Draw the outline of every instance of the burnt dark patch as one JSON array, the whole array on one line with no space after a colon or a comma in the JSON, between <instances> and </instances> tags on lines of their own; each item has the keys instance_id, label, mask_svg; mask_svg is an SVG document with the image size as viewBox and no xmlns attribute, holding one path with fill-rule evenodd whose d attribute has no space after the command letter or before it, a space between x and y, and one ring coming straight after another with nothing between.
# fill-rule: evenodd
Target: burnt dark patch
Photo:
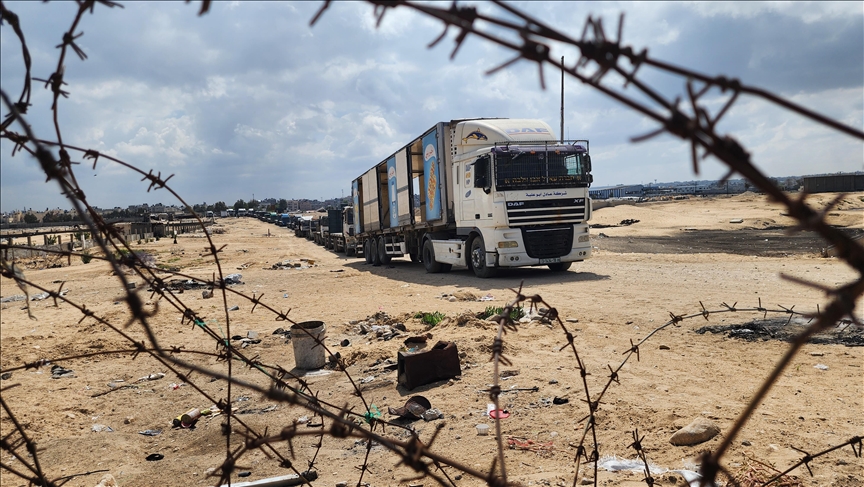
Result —
<instances>
[{"instance_id":1,"label":"burnt dark patch","mask_svg":"<svg viewBox=\"0 0 864 487\"><path fill-rule=\"evenodd\" d=\"M791 342L808 328L806 324L792 322L788 323L786 318L755 320L742 324L705 326L694 330L698 334L704 334L709 332L713 334L724 334L727 338L740 339L751 342L773 340ZM833 328L809 338L808 343L852 346L864 346L864 329L857 328L853 325L841 324Z\"/></svg>"},{"instance_id":2,"label":"burnt dark patch","mask_svg":"<svg viewBox=\"0 0 864 487\"><path fill-rule=\"evenodd\" d=\"M781 257L790 255L819 254L827 244L821 237L811 232L786 233L786 229L774 226L762 229L714 230L687 230L673 236L649 236L607 237L594 240L594 244L600 249L620 253L670 253L675 254L698 253L724 253L740 255L767 257ZM848 229L839 229L851 236L859 234L860 230Z\"/></svg>"}]
</instances>

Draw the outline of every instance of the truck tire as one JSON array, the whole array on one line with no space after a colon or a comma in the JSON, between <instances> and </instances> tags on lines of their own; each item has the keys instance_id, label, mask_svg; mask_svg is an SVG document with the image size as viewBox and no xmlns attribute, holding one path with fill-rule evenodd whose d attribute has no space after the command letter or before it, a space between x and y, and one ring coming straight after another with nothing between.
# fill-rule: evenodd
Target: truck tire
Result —
<instances>
[{"instance_id":1,"label":"truck tire","mask_svg":"<svg viewBox=\"0 0 864 487\"><path fill-rule=\"evenodd\" d=\"M468 263L476 276L483 279L491 277L495 274L495 269L487 266L486 261L486 254L484 242L482 236L478 235L471 240Z\"/></svg>"},{"instance_id":2,"label":"truck tire","mask_svg":"<svg viewBox=\"0 0 864 487\"><path fill-rule=\"evenodd\" d=\"M373 266L380 266L381 264L378 248L377 240L373 238L374 239L370 239L370 246L369 250L371 261Z\"/></svg>"},{"instance_id":3,"label":"truck tire","mask_svg":"<svg viewBox=\"0 0 864 487\"><path fill-rule=\"evenodd\" d=\"M386 249L384 237L383 236L378 238L377 242L378 244L378 255L380 264L386 265L390 263L391 259L390 255L386 254Z\"/></svg>"},{"instance_id":4,"label":"truck tire","mask_svg":"<svg viewBox=\"0 0 864 487\"><path fill-rule=\"evenodd\" d=\"M434 247L431 240L425 240L422 251L422 261L427 272L428 273L434 273L449 272L452 266L449 264L443 264L435 261L434 254Z\"/></svg>"},{"instance_id":5,"label":"truck tire","mask_svg":"<svg viewBox=\"0 0 864 487\"><path fill-rule=\"evenodd\" d=\"M562 263L556 263L548 264L548 268L553 272L561 272L566 271L570 268L572 263L570 262L566 262Z\"/></svg>"},{"instance_id":6,"label":"truck tire","mask_svg":"<svg viewBox=\"0 0 864 487\"><path fill-rule=\"evenodd\" d=\"M371 248L370 240L365 240L363 243L363 251L366 264L371 264L373 263L370 246Z\"/></svg>"}]
</instances>

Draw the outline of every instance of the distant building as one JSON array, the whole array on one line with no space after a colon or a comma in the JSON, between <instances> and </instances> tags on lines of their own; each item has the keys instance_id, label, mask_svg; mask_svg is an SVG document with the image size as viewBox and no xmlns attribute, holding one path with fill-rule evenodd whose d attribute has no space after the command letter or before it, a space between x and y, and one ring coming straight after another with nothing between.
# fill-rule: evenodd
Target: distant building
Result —
<instances>
[{"instance_id":1,"label":"distant building","mask_svg":"<svg viewBox=\"0 0 864 487\"><path fill-rule=\"evenodd\" d=\"M802 177L803 189L807 192L811 193L828 192L845 192L864 191L864 173L847 173L842 174L811 176L806 176Z\"/></svg>"},{"instance_id":2,"label":"distant building","mask_svg":"<svg viewBox=\"0 0 864 487\"><path fill-rule=\"evenodd\" d=\"M589 190L589 196L594 199L625 198L641 198L644 193L644 185L617 185L619 186L602 187Z\"/></svg>"}]
</instances>

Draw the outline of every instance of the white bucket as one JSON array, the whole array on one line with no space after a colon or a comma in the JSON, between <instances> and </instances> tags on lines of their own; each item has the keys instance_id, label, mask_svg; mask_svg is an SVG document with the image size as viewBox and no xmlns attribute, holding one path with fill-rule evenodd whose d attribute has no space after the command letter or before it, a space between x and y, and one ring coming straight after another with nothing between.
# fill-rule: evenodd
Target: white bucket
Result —
<instances>
[{"instance_id":1,"label":"white bucket","mask_svg":"<svg viewBox=\"0 0 864 487\"><path fill-rule=\"evenodd\" d=\"M322 321L307 321L290 326L296 368L307 370L320 369L326 364L326 353L323 344L318 343L324 339L326 326Z\"/></svg>"}]
</instances>

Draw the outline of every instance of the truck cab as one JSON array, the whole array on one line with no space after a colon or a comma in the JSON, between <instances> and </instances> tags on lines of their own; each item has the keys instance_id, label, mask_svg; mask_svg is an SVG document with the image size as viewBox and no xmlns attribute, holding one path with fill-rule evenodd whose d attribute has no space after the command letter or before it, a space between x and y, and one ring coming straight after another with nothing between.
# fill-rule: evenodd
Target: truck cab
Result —
<instances>
[{"instance_id":1,"label":"truck cab","mask_svg":"<svg viewBox=\"0 0 864 487\"><path fill-rule=\"evenodd\" d=\"M478 274L490 274L493 268L532 265L548 265L552 270L565 271L571 264L588 258L591 251L587 222L591 211L588 189L592 180L588 140L580 140L558 143L548 125L537 120L473 120L457 124L453 131L453 150L452 179L454 186L454 217L457 235L466 239L461 253L467 253L466 264Z\"/></svg>"}]
</instances>

